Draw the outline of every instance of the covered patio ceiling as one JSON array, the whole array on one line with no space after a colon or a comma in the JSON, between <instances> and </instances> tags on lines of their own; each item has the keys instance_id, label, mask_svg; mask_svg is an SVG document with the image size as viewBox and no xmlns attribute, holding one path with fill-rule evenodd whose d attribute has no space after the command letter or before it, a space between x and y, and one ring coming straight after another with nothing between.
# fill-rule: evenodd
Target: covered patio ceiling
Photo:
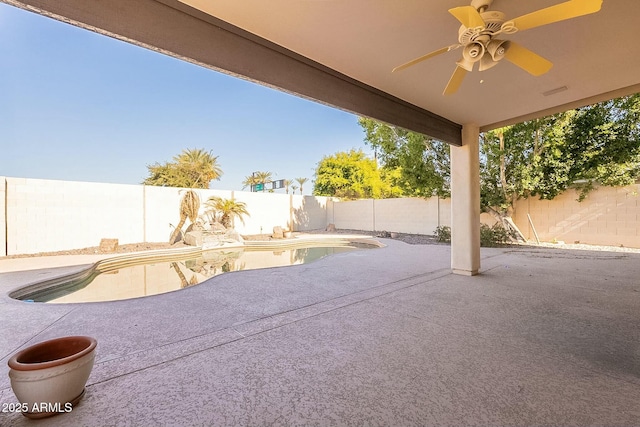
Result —
<instances>
[{"instance_id":1,"label":"covered patio ceiling","mask_svg":"<svg viewBox=\"0 0 640 427\"><path fill-rule=\"evenodd\" d=\"M180 0L199 10L228 22L366 84L459 124L474 123L485 129L494 128L504 123L512 123L568 105L580 105L616 95L640 92L640 46L636 42L640 2L633 0L604 0L601 12L500 37L515 41L551 61L554 65L551 71L536 78L505 60L487 71L468 74L458 92L449 96L441 95L462 53L460 49L440 55L402 71L391 73L393 68L412 59L457 42L460 23L448 12L450 8L469 5L470 0L404 0L400 2L385 0L304 0L300 1L278 0L263 1L259 0ZM489 10L498 10L513 18L563 2L559 0L516 1L508 0L494 0Z\"/></svg>"},{"instance_id":2,"label":"covered patio ceiling","mask_svg":"<svg viewBox=\"0 0 640 427\"><path fill-rule=\"evenodd\" d=\"M393 68L421 55L457 43L459 23L447 10L451 8L468 5L468 0L405 0L401 2L385 0L242 0L110 0L1 0L15 5L227 73L251 80L343 109L433 136L460 146L462 124L476 124L481 131L640 91L640 46L636 39L640 3L636 0L604 0L600 12L505 36L551 61L554 65L548 73L535 77L505 60L487 71L469 73L455 95L443 96L442 92L461 56L461 49L439 55L403 71L392 73ZM489 9L503 11L509 19L562 2L558 0L509 1L495 0Z\"/></svg>"}]
</instances>

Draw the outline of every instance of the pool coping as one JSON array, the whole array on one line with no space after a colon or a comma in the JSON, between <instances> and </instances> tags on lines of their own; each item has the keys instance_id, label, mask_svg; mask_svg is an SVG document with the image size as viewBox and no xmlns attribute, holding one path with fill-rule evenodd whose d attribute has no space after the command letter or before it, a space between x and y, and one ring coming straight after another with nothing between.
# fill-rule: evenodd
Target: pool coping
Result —
<instances>
[{"instance_id":1,"label":"pool coping","mask_svg":"<svg viewBox=\"0 0 640 427\"><path fill-rule=\"evenodd\" d=\"M100 259L90 264L76 265L79 269L62 273L45 279L32 280L16 285L4 292L3 298L19 303L24 302L31 302L25 300L28 296L71 281L84 280L97 272L105 272L141 264L143 262L155 261L159 262L178 259L188 259L204 253L229 249L258 249L262 250L277 249L292 249L309 245L332 246L339 244L346 244L354 242L381 247L387 246L370 236L358 235L301 235L288 239L263 241L257 240L238 242L225 242L216 246L201 246L143 251L108 257Z\"/></svg>"}]
</instances>

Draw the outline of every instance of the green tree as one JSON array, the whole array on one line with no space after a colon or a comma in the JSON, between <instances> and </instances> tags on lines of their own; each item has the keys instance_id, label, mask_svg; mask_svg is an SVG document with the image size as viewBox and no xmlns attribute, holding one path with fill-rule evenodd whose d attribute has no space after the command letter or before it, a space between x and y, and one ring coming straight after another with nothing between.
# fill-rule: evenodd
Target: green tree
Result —
<instances>
[{"instance_id":1,"label":"green tree","mask_svg":"<svg viewBox=\"0 0 640 427\"><path fill-rule=\"evenodd\" d=\"M382 164L382 168L389 176L394 187L400 187L402 195L416 197L429 197L436 195L443 197L448 197L450 193L450 170L449 145L420 134L392 126L366 118L359 118L359 124L365 133L365 143L373 148Z\"/></svg>"},{"instance_id":2,"label":"green tree","mask_svg":"<svg viewBox=\"0 0 640 427\"><path fill-rule=\"evenodd\" d=\"M178 224L175 228L169 240L170 244L173 244L177 242L187 218L193 223L194 223L197 218L200 205L200 197L193 191L188 189L183 196L180 203L180 220Z\"/></svg>"},{"instance_id":3,"label":"green tree","mask_svg":"<svg viewBox=\"0 0 640 427\"><path fill-rule=\"evenodd\" d=\"M299 183L300 187L300 193L302 196L303 190L303 186L308 180L308 178L300 177L299 178L295 178L295 181Z\"/></svg>"},{"instance_id":4,"label":"green tree","mask_svg":"<svg viewBox=\"0 0 640 427\"><path fill-rule=\"evenodd\" d=\"M570 188L576 188L580 193L579 200L583 199L595 185L628 185L640 178L640 94L636 94L482 133L480 146L481 200L483 209L499 217L510 216L518 199L534 196L550 200ZM359 122L365 132L365 141L379 153L383 171L396 174L392 181L402 188L404 195L428 197L432 195L447 196L450 190L449 152L442 144L429 138L368 119L360 119Z\"/></svg>"},{"instance_id":5,"label":"green tree","mask_svg":"<svg viewBox=\"0 0 640 427\"><path fill-rule=\"evenodd\" d=\"M244 225L243 215L250 216L246 208L246 203L236 201L232 199L227 199L215 196L212 196L207 200L206 205L208 209L213 211L218 214L220 223L226 228L231 228L234 217L238 217Z\"/></svg>"},{"instance_id":6,"label":"green tree","mask_svg":"<svg viewBox=\"0 0 640 427\"><path fill-rule=\"evenodd\" d=\"M217 162L218 157L212 155L211 151L208 152L203 149L185 149L178 155L173 157L172 161L163 164L157 163L147 166L150 175L142 182L146 185L209 189L211 181L219 179L223 172Z\"/></svg>"},{"instance_id":7,"label":"green tree","mask_svg":"<svg viewBox=\"0 0 640 427\"><path fill-rule=\"evenodd\" d=\"M366 157L362 150L352 150L348 152L339 152L333 155L324 157L318 164L315 175L316 175L313 194L323 196L334 196L348 199L392 197L400 193L389 183L384 181L374 160Z\"/></svg>"},{"instance_id":8,"label":"green tree","mask_svg":"<svg viewBox=\"0 0 640 427\"><path fill-rule=\"evenodd\" d=\"M579 200L584 199L596 184L611 186L630 185L640 177L640 95L632 95L535 120L525 122L483 134L481 148L481 197L485 209L501 216L511 216L516 201L520 198L534 196L550 200L570 188L579 190Z\"/></svg>"}]
</instances>

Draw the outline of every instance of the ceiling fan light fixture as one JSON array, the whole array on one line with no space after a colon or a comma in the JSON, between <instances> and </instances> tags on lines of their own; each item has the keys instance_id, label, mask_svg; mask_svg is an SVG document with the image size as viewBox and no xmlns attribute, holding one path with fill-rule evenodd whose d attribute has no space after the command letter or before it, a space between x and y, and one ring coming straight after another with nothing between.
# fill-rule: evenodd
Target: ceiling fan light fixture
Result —
<instances>
[{"instance_id":1,"label":"ceiling fan light fixture","mask_svg":"<svg viewBox=\"0 0 640 427\"><path fill-rule=\"evenodd\" d=\"M493 59L489 52L487 52L482 58L480 61L479 66L479 71L484 71L489 69L493 67L499 63Z\"/></svg>"},{"instance_id":2,"label":"ceiling fan light fixture","mask_svg":"<svg viewBox=\"0 0 640 427\"><path fill-rule=\"evenodd\" d=\"M486 48L491 57L494 61L498 61L504 58L506 52L509 48L511 42L507 40L500 40L494 39L488 43Z\"/></svg>"},{"instance_id":3,"label":"ceiling fan light fixture","mask_svg":"<svg viewBox=\"0 0 640 427\"><path fill-rule=\"evenodd\" d=\"M477 42L473 42L465 46L462 53L464 57L456 64L468 71L472 71L474 64L482 59L485 53L485 48L483 44Z\"/></svg>"}]
</instances>

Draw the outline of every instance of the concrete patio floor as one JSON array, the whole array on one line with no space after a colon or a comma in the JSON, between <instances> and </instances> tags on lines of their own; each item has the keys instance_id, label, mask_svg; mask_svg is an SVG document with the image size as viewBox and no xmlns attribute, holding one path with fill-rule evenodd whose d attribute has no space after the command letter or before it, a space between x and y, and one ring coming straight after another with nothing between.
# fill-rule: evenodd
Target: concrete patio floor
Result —
<instances>
[{"instance_id":1,"label":"concrete patio floor","mask_svg":"<svg viewBox=\"0 0 640 427\"><path fill-rule=\"evenodd\" d=\"M0 405L17 401L9 386L7 359L20 348L50 338L67 335L91 335L98 340L96 364L89 380L86 396L72 412L36 422L15 414L0 414L0 425L93 426L381 425L388 426L423 425L567 425L640 425L640 254L525 248L482 249L482 275L467 277L450 274L450 247L433 245L412 245L380 238L388 247L335 255L310 264L226 274L181 291L133 300L80 304L30 304L12 300L5 295L19 283L68 271L69 267L0 274Z\"/></svg>"}]
</instances>

